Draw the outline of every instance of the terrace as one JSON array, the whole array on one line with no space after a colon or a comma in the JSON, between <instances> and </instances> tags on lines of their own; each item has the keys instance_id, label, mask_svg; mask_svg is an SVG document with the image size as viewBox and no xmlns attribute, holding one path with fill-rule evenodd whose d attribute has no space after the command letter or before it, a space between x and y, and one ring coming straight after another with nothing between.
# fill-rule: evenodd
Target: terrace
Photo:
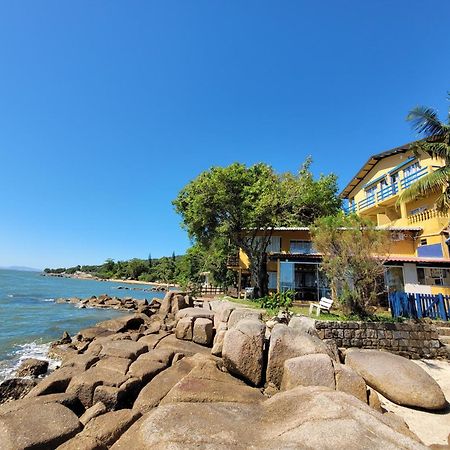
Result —
<instances>
[{"instance_id":1,"label":"terrace","mask_svg":"<svg viewBox=\"0 0 450 450\"><path fill-rule=\"evenodd\" d=\"M363 199L357 202L351 202L343 208L346 213L356 213L379 205L384 206L388 203L392 203L396 196L402 191L410 187L415 182L435 170L435 167L433 166L419 168L411 173L404 173L402 178L394 178L395 181L392 181L393 177L390 177L391 181L390 184L386 184L386 176L382 176L378 181L382 182L376 184L371 188L366 190L366 198Z\"/></svg>"}]
</instances>

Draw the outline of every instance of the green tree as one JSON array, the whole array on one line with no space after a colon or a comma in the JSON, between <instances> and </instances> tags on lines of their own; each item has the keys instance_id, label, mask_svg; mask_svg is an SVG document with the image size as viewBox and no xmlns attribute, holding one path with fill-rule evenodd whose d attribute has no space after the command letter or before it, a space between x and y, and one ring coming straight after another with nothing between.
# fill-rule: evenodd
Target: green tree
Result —
<instances>
[{"instance_id":1,"label":"green tree","mask_svg":"<svg viewBox=\"0 0 450 450\"><path fill-rule=\"evenodd\" d=\"M399 202L409 202L421 197L429 196L433 194L438 194L436 201L436 207L439 211L446 212L450 211L450 108L447 117L447 123L440 121L437 112L429 107L419 106L410 111L406 119L411 122L413 129L424 138L411 144L411 148L417 156L425 154L435 158L442 158L445 162L444 166L426 175L418 180L402 193L399 198ZM447 98L450 100L450 93Z\"/></svg>"},{"instance_id":2,"label":"green tree","mask_svg":"<svg viewBox=\"0 0 450 450\"><path fill-rule=\"evenodd\" d=\"M269 165L260 163L247 167L243 164L235 163L227 167L214 167L202 173L182 189L174 202L177 212L181 214L184 226L187 230L190 237L209 250L220 237L230 242L233 247L243 249L249 258L252 281L258 290L258 295L263 296L267 294L267 257L266 250L274 229L278 225L308 225L317 217L334 212L340 205L340 201L337 197L336 179L333 175L315 180L309 170L310 162L309 158L297 175L287 174L277 175Z\"/></svg>"},{"instance_id":3,"label":"green tree","mask_svg":"<svg viewBox=\"0 0 450 450\"><path fill-rule=\"evenodd\" d=\"M138 279L140 275L141 275L147 271L148 267L144 260L134 258L129 261L128 262L127 266L126 273L128 277L134 279Z\"/></svg>"},{"instance_id":4,"label":"green tree","mask_svg":"<svg viewBox=\"0 0 450 450\"><path fill-rule=\"evenodd\" d=\"M355 215L346 216L341 212L337 215L318 219L311 230L315 248L324 256L321 267L329 281L334 301L338 299L343 305L346 313L354 314L362 318L367 317L370 305L376 304L378 297L384 290L384 263L388 256L390 240L387 232L377 229L369 222Z\"/></svg>"}]
</instances>

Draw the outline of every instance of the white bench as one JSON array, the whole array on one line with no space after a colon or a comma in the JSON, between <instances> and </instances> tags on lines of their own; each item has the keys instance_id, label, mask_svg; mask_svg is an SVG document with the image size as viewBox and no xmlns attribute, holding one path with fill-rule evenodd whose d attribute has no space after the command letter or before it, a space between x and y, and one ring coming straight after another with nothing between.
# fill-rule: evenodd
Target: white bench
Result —
<instances>
[{"instance_id":1,"label":"white bench","mask_svg":"<svg viewBox=\"0 0 450 450\"><path fill-rule=\"evenodd\" d=\"M316 316L319 316L321 310L323 311L330 312L330 310L333 304L333 300L325 297L322 297L317 305L317 303L311 303L310 306L309 311L309 315L311 315L314 309L315 307L316 309Z\"/></svg>"}]
</instances>

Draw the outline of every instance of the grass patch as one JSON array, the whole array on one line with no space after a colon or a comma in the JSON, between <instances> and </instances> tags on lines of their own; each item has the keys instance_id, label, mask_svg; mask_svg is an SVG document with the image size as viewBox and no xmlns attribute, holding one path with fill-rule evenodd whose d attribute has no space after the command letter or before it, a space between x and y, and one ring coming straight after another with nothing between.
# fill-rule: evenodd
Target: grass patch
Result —
<instances>
[{"instance_id":1,"label":"grass patch","mask_svg":"<svg viewBox=\"0 0 450 450\"><path fill-rule=\"evenodd\" d=\"M227 296L223 296L221 299L249 308L263 311L266 318L270 318L276 316L280 309L273 309L261 308L259 300L239 299ZM333 308L330 313L322 312L317 318L315 311L315 309L311 317L318 320L331 321L362 321L358 317L352 316L347 316L338 308ZM369 322L401 322L404 320L400 318L392 318L391 313L385 310L379 310L374 314L363 321ZM288 309L291 312L298 315L309 316L309 306L303 305L295 305Z\"/></svg>"}]
</instances>

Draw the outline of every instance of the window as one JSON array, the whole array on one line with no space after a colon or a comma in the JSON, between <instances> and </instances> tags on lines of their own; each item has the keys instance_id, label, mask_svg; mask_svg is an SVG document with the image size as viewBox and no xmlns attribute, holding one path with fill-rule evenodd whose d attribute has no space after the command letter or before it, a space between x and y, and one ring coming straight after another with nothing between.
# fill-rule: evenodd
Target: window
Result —
<instances>
[{"instance_id":1,"label":"window","mask_svg":"<svg viewBox=\"0 0 450 450\"><path fill-rule=\"evenodd\" d=\"M313 249L313 244L311 241L297 240L291 240L290 243L290 253L297 254L310 254L315 252L314 247Z\"/></svg>"},{"instance_id":2,"label":"window","mask_svg":"<svg viewBox=\"0 0 450 450\"><path fill-rule=\"evenodd\" d=\"M420 166L418 162L415 162L403 170L404 178L408 177L414 174L420 170Z\"/></svg>"},{"instance_id":3,"label":"window","mask_svg":"<svg viewBox=\"0 0 450 450\"><path fill-rule=\"evenodd\" d=\"M272 236L268 244L267 249L266 248L267 253L279 253L281 250L281 237L277 236Z\"/></svg>"},{"instance_id":4,"label":"window","mask_svg":"<svg viewBox=\"0 0 450 450\"><path fill-rule=\"evenodd\" d=\"M450 269L442 268L427 268L429 267L422 268L418 267L417 270L418 280L419 284L424 285L450 286Z\"/></svg>"},{"instance_id":5,"label":"window","mask_svg":"<svg viewBox=\"0 0 450 450\"><path fill-rule=\"evenodd\" d=\"M366 198L374 198L377 189L377 185L375 185L371 187L366 189Z\"/></svg>"}]
</instances>

